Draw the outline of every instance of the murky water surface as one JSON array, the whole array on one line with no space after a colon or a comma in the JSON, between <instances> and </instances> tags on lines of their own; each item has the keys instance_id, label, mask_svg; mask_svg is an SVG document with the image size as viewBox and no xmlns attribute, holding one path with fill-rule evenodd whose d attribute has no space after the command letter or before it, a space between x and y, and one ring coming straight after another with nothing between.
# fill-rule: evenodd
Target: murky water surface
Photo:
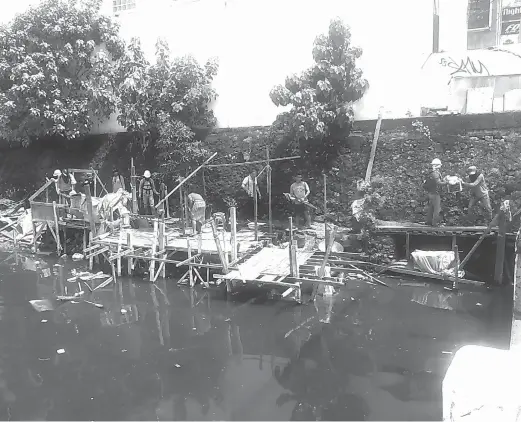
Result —
<instances>
[{"instance_id":1,"label":"murky water surface","mask_svg":"<svg viewBox=\"0 0 521 422\"><path fill-rule=\"evenodd\" d=\"M0 420L388 420L441 420L441 383L454 351L468 343L507 348L509 340L511 299L508 289L498 291L466 292L458 297L432 284L400 285L397 279L387 279L392 289L360 283L352 283L332 298L318 298L315 304L301 305L268 299L261 291L242 291L227 301L221 290L179 288L173 280L161 280L154 287L147 281L122 279L85 299L103 305L103 310L84 302L62 304L54 299L57 294L73 294L79 290L78 283L68 282L72 263L62 261L63 267L38 270L32 257L20 258L2 254L0 269ZM29 300L50 299L54 310L36 312Z\"/></svg>"}]
</instances>

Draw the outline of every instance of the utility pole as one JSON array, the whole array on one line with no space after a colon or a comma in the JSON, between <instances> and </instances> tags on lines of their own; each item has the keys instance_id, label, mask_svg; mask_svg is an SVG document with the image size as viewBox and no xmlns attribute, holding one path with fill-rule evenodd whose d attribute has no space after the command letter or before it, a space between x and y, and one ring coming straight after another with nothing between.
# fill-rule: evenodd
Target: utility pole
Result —
<instances>
[{"instance_id":1,"label":"utility pole","mask_svg":"<svg viewBox=\"0 0 521 422\"><path fill-rule=\"evenodd\" d=\"M438 53L439 51L439 36L440 30L439 26L440 22L439 11L439 0L433 0L433 48L432 53Z\"/></svg>"}]
</instances>

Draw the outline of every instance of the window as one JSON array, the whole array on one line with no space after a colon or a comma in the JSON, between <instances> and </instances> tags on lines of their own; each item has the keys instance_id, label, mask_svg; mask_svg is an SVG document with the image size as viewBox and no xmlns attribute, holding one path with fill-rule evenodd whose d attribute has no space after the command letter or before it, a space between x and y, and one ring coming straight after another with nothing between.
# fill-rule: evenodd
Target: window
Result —
<instances>
[{"instance_id":1,"label":"window","mask_svg":"<svg viewBox=\"0 0 521 422\"><path fill-rule=\"evenodd\" d=\"M113 13L120 13L118 12L134 9L136 6L136 0L113 0Z\"/></svg>"}]
</instances>

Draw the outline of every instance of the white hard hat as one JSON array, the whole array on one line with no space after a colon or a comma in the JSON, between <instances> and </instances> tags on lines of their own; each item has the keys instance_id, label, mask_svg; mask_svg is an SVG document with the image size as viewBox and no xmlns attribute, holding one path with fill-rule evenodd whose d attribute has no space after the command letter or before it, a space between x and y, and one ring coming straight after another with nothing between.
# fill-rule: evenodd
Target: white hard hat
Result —
<instances>
[{"instance_id":1,"label":"white hard hat","mask_svg":"<svg viewBox=\"0 0 521 422\"><path fill-rule=\"evenodd\" d=\"M437 158L436 158L432 161L431 165L436 166L440 166L442 165L441 161Z\"/></svg>"},{"instance_id":2,"label":"white hard hat","mask_svg":"<svg viewBox=\"0 0 521 422\"><path fill-rule=\"evenodd\" d=\"M146 170L144 173L144 177L146 178L150 178L151 176L151 175L150 171Z\"/></svg>"},{"instance_id":3,"label":"white hard hat","mask_svg":"<svg viewBox=\"0 0 521 422\"><path fill-rule=\"evenodd\" d=\"M57 177L61 176L62 172L58 169L54 171L53 176L53 177Z\"/></svg>"}]
</instances>

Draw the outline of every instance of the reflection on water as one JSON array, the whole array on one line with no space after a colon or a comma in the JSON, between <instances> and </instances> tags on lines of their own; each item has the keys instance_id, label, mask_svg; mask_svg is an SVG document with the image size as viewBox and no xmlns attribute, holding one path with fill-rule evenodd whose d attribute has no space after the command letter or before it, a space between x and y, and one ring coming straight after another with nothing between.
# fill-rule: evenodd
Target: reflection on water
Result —
<instances>
[{"instance_id":1,"label":"reflection on water","mask_svg":"<svg viewBox=\"0 0 521 422\"><path fill-rule=\"evenodd\" d=\"M220 290L179 288L174 281L160 280L155 284L136 279L121 279L93 293L66 303L56 301L56 295L72 295L87 288L76 281L70 283L71 264L16 254L0 257L0 342L0 418L34 420L402 420L441 420L441 381L454 351L465 343L484 344L507 347L509 340L509 291L448 293L434 286L396 286L392 289L353 283L333 296L317 296L314 306L269 300L258 292L241 292L227 302ZM49 299L55 310L37 312L28 302L37 299Z\"/></svg>"}]
</instances>

